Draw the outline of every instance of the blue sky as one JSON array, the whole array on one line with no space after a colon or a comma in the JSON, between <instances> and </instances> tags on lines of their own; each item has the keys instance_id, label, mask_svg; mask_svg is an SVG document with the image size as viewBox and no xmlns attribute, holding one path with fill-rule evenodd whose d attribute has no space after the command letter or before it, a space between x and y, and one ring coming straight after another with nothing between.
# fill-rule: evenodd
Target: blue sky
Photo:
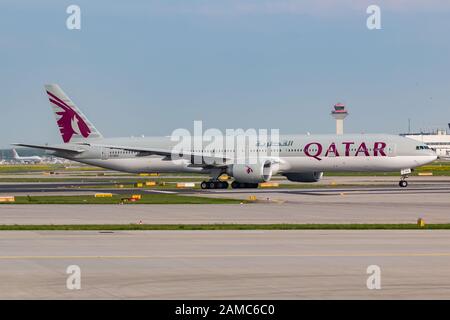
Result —
<instances>
[{"instance_id":1,"label":"blue sky","mask_svg":"<svg viewBox=\"0 0 450 320\"><path fill-rule=\"evenodd\" d=\"M351 114L346 121L345 132L375 132L398 133L407 130L409 117L414 130L444 127L450 120L450 3L443 1L311 1L282 0L240 1L235 0L187 1L19 1L5 0L0 3L0 109L0 148L14 142L57 143L61 141L43 87L44 83L58 83L105 136L168 135L176 128L192 128L194 120L203 120L205 128L279 128L282 133L334 133L334 123L329 114L334 103L340 101L346 103ZM368 4L378 4L381 8L382 29L369 31L366 26ZM66 29L67 8L71 3L81 6L81 30Z\"/></svg>"}]
</instances>

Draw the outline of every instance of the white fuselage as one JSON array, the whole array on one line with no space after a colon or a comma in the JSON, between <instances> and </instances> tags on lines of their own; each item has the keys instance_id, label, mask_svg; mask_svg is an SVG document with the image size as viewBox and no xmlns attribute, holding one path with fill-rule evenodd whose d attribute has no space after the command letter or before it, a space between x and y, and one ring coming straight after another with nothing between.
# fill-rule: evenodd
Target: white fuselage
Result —
<instances>
[{"instance_id":1,"label":"white fuselage","mask_svg":"<svg viewBox=\"0 0 450 320\"><path fill-rule=\"evenodd\" d=\"M250 159L267 154L269 158L273 158L275 153L278 160L277 173L283 173L337 171L398 171L404 169L417 167L432 162L437 158L435 153L431 149L427 149L420 143L400 136L379 134L374 135L370 134L347 134L343 135L289 135L281 136L280 142L275 145L270 143L249 145L243 150L238 150L234 148L222 149L204 144L199 148L184 151L199 153L208 156L221 156L236 160L239 152L243 152ZM171 141L169 137L152 137L147 138L106 138L93 141L96 146L92 146L74 143L69 144L84 151L77 155L56 151L54 155L76 161L113 170L135 173L162 172L198 172L206 173L211 170L205 167L193 166L187 159L172 160L156 155L143 155L139 153L98 146L124 146L142 148L171 149L175 147L176 143Z\"/></svg>"}]
</instances>

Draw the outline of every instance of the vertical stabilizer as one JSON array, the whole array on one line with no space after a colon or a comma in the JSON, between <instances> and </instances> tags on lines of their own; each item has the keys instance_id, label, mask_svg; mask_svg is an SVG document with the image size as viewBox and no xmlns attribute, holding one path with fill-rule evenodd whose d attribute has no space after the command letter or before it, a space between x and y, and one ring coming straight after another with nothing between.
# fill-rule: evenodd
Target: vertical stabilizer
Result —
<instances>
[{"instance_id":1,"label":"vertical stabilizer","mask_svg":"<svg viewBox=\"0 0 450 320\"><path fill-rule=\"evenodd\" d=\"M79 142L88 139L102 138L102 135L84 115L71 100L62 90L57 84L45 85L46 92L55 115L58 126L64 143L75 142Z\"/></svg>"}]
</instances>

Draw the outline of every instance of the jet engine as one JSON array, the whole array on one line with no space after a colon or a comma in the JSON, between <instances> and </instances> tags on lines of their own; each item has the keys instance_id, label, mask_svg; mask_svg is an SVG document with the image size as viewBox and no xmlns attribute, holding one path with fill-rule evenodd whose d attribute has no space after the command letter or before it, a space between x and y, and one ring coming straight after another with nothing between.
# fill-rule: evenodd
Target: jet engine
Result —
<instances>
[{"instance_id":1,"label":"jet engine","mask_svg":"<svg viewBox=\"0 0 450 320\"><path fill-rule=\"evenodd\" d=\"M300 173L287 173L283 175L290 181L297 182L318 182L323 176L323 172L302 172Z\"/></svg>"},{"instance_id":2,"label":"jet engine","mask_svg":"<svg viewBox=\"0 0 450 320\"><path fill-rule=\"evenodd\" d=\"M255 164L234 164L227 170L227 174L234 177L236 181L244 183L257 183L269 181L274 173L278 170L272 166L272 163L269 159L264 161L260 161Z\"/></svg>"}]
</instances>

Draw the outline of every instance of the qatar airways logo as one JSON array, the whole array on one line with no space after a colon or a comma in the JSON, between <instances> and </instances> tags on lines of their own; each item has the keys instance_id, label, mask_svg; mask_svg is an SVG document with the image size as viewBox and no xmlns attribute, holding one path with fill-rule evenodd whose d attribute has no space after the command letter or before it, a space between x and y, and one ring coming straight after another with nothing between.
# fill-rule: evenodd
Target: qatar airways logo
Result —
<instances>
[{"instance_id":1,"label":"qatar airways logo","mask_svg":"<svg viewBox=\"0 0 450 320\"><path fill-rule=\"evenodd\" d=\"M51 103L62 109L62 111L57 111L56 114L61 117L57 121L64 143L69 143L74 135L80 135L85 138L89 137L91 133L90 129L86 123L79 114L68 105L62 100L53 94L47 91Z\"/></svg>"},{"instance_id":2,"label":"qatar airways logo","mask_svg":"<svg viewBox=\"0 0 450 320\"><path fill-rule=\"evenodd\" d=\"M335 142L332 142L325 150L324 146L320 143L316 142L312 142L307 144L304 148L304 152L306 156L314 158L320 161L322 160L322 157L334 156L335 157L346 156L344 157L355 156L387 156L385 150L387 144L384 142L375 142L372 149L371 145L369 149L364 141L358 145L354 142L341 142L344 150L343 155L339 152Z\"/></svg>"},{"instance_id":3,"label":"qatar airways logo","mask_svg":"<svg viewBox=\"0 0 450 320\"><path fill-rule=\"evenodd\" d=\"M246 173L249 174L253 173L253 169L249 166L246 166Z\"/></svg>"}]
</instances>

